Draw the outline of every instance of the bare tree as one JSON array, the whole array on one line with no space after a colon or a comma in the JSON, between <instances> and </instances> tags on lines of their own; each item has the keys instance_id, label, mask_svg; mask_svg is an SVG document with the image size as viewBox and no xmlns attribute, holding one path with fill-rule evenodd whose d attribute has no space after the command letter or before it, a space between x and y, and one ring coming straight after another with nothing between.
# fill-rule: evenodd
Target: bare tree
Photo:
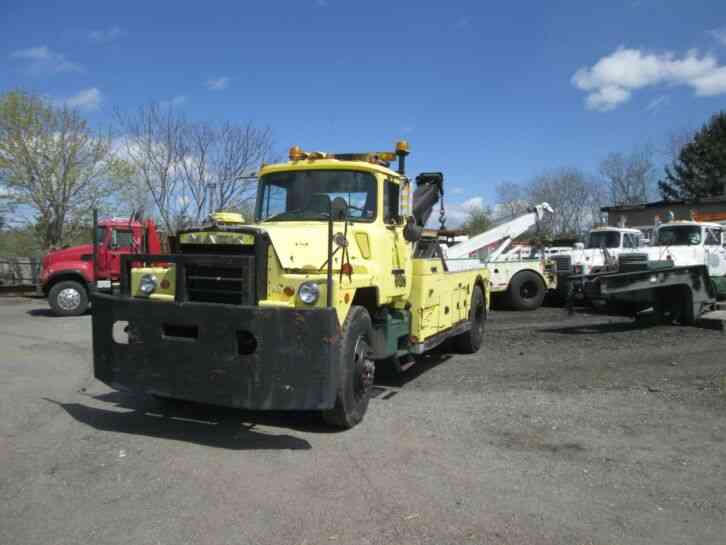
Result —
<instances>
[{"instance_id":1,"label":"bare tree","mask_svg":"<svg viewBox=\"0 0 726 545\"><path fill-rule=\"evenodd\" d=\"M677 161L683 148L692 141L695 134L695 130L685 129L680 129L678 130L670 131L666 136L665 143L661 149L660 152L664 157L667 163L671 164Z\"/></svg>"},{"instance_id":2,"label":"bare tree","mask_svg":"<svg viewBox=\"0 0 726 545\"><path fill-rule=\"evenodd\" d=\"M578 236L586 232L597 218L592 214L595 207L596 183L582 171L575 168L563 167L543 174L537 177L529 184L527 188L530 199L534 202L548 202L553 208L555 212L548 221L549 225L545 226L551 236Z\"/></svg>"},{"instance_id":3,"label":"bare tree","mask_svg":"<svg viewBox=\"0 0 726 545\"><path fill-rule=\"evenodd\" d=\"M182 164L184 156L184 133L186 129L186 120L173 106L163 107L157 103L151 103L130 114L116 113L116 119L122 133L118 153L127 165L126 176L129 184L141 184L145 187L152 199L161 220L168 231L172 232L182 225L190 204L183 194Z\"/></svg>"},{"instance_id":4,"label":"bare tree","mask_svg":"<svg viewBox=\"0 0 726 545\"><path fill-rule=\"evenodd\" d=\"M599 171L608 191L610 203L614 205L640 204L647 202L652 193L655 182L655 167L653 161L653 153L650 147L644 147L627 155L622 153L610 153L600 164Z\"/></svg>"},{"instance_id":5,"label":"bare tree","mask_svg":"<svg viewBox=\"0 0 726 545\"><path fill-rule=\"evenodd\" d=\"M198 123L189 126L184 139L184 160L182 164L185 186L191 200L193 210L191 214L195 222L199 221L209 207L208 199L213 198L214 209L240 209L250 202L255 190L255 179L257 168L269 157L272 146L271 129L259 129L249 124L242 126L226 123L220 126L203 123Z\"/></svg>"},{"instance_id":6,"label":"bare tree","mask_svg":"<svg viewBox=\"0 0 726 545\"><path fill-rule=\"evenodd\" d=\"M12 91L0 97L0 182L7 199L21 208L27 207L37 215L39 241L43 248L60 245L72 239L87 225L91 210L110 194L109 181L113 165L110 136L94 133L77 111L66 107L55 107L39 96L22 91Z\"/></svg>"},{"instance_id":7,"label":"bare tree","mask_svg":"<svg viewBox=\"0 0 726 545\"><path fill-rule=\"evenodd\" d=\"M200 222L210 208L210 197L214 202L214 209L239 209L248 203L254 190L254 177L259 165L269 157L272 146L272 138L270 129L259 129L250 124L243 126L227 123L219 126L204 122L190 123L171 106L165 107L152 103L129 115L117 113L117 119L122 135L121 154L129 168L125 177L131 189L130 200L135 196L142 198L134 188L144 187L152 199L159 216L168 230L173 231L186 224Z\"/></svg>"},{"instance_id":8,"label":"bare tree","mask_svg":"<svg viewBox=\"0 0 726 545\"><path fill-rule=\"evenodd\" d=\"M495 215L497 219L517 216L526 212L527 208L532 204L528 198L526 188L519 184L512 182L501 182L496 187L497 198L498 202L495 208Z\"/></svg>"}]
</instances>

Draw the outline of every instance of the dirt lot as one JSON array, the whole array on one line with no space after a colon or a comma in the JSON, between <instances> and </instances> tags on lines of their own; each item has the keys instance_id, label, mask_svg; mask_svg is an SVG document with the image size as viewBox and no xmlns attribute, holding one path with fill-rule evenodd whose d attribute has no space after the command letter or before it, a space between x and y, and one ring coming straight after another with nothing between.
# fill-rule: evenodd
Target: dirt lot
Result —
<instances>
[{"instance_id":1,"label":"dirt lot","mask_svg":"<svg viewBox=\"0 0 726 545\"><path fill-rule=\"evenodd\" d=\"M0 543L7 544L353 544L561 544L724 544L726 533L726 335L713 329L634 325L628 320L581 314L570 318L559 309L548 308L532 313L492 312L483 351L471 357L434 355L424 359L400 381L381 381L364 423L349 432L330 432L312 414L262 415L189 404L166 405L113 392L91 378L90 318L51 318L43 301L5 298L0 303Z\"/></svg>"}]
</instances>

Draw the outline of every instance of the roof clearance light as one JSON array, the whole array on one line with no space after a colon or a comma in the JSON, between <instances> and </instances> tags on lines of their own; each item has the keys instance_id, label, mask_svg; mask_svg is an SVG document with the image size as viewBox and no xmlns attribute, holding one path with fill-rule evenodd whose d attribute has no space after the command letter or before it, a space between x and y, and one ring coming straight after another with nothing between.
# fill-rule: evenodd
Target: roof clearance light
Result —
<instances>
[{"instance_id":1,"label":"roof clearance light","mask_svg":"<svg viewBox=\"0 0 726 545\"><path fill-rule=\"evenodd\" d=\"M305 159L307 155L299 146L295 145L289 149L289 157L290 161L297 161Z\"/></svg>"}]
</instances>

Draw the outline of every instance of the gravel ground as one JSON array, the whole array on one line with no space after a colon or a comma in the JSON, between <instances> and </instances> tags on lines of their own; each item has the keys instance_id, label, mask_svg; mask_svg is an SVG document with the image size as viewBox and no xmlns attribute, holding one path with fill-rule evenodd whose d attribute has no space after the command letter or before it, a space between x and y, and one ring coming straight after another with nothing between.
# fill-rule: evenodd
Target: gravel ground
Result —
<instances>
[{"instance_id":1,"label":"gravel ground","mask_svg":"<svg viewBox=\"0 0 726 545\"><path fill-rule=\"evenodd\" d=\"M629 320L581 314L569 318L561 309L545 308L529 313L493 312L487 325L486 346L474 356L432 355L424 358L401 379L380 380L364 423L349 432L330 432L314 414L254 414L193 404L163 404L114 392L91 378L90 317L50 318L43 300L2 298L0 308L0 544L44 544L400 544L724 544L726 520L726 335L713 329L635 324Z\"/></svg>"}]
</instances>

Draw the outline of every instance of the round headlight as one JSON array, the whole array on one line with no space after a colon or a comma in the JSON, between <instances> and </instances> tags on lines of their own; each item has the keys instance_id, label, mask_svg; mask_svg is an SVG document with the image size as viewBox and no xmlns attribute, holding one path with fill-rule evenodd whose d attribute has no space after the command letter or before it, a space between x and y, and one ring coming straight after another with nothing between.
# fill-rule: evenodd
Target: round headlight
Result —
<instances>
[{"instance_id":1,"label":"round headlight","mask_svg":"<svg viewBox=\"0 0 726 545\"><path fill-rule=\"evenodd\" d=\"M145 295L149 295L155 291L158 285L158 281L155 275L151 274L146 274L141 277L139 285L139 289L141 293Z\"/></svg>"},{"instance_id":2,"label":"round headlight","mask_svg":"<svg viewBox=\"0 0 726 545\"><path fill-rule=\"evenodd\" d=\"M314 304L318 299L320 293L320 289L318 285L314 283L310 282L305 283L301 284L298 290L298 294L302 302L306 304Z\"/></svg>"}]
</instances>

